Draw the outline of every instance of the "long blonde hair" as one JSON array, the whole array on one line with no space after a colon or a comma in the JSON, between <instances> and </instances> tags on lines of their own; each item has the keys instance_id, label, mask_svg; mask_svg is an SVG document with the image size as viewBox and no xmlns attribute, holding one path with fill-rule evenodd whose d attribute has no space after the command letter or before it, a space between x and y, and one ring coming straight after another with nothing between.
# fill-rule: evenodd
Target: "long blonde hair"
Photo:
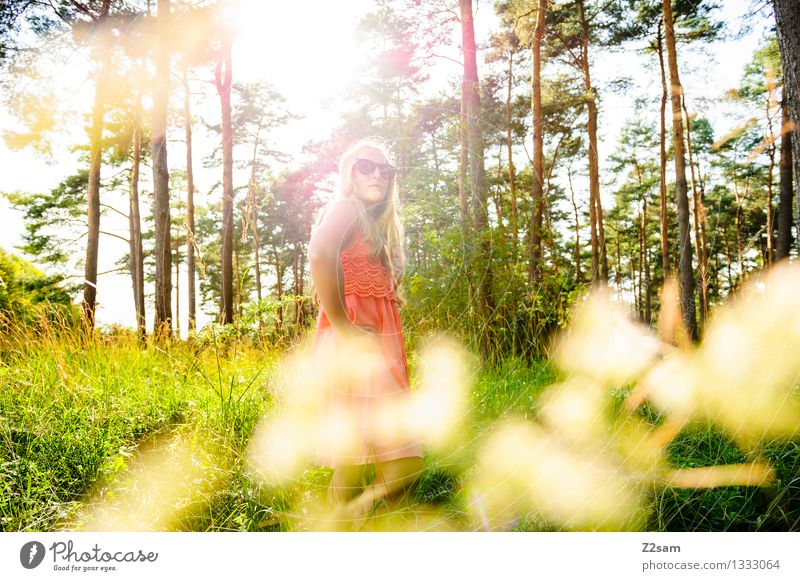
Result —
<instances>
[{"instance_id":1,"label":"long blonde hair","mask_svg":"<svg viewBox=\"0 0 800 581\"><path fill-rule=\"evenodd\" d=\"M352 175L359 152L365 149L373 149L381 153L388 163L392 163L387 146L376 138L366 138L357 142L345 151L339 162L339 178L337 199L347 199L356 204L359 210L359 228L361 236L371 245L371 258L375 260L379 259L392 275L396 291L398 290L404 276L406 261L404 249L404 231L399 215L400 202L397 192L396 178L391 179L385 199L368 209L357 195ZM321 222L328 208L326 207L316 224ZM406 302L398 295L398 303L402 306Z\"/></svg>"}]
</instances>

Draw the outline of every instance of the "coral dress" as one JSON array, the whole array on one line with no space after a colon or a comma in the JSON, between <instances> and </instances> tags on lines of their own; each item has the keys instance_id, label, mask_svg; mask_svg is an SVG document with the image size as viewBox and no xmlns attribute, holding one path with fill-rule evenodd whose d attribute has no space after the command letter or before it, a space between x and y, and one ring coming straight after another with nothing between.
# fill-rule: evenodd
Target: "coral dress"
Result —
<instances>
[{"instance_id":1,"label":"coral dress","mask_svg":"<svg viewBox=\"0 0 800 581\"><path fill-rule=\"evenodd\" d=\"M325 382L319 408L322 427L317 438L316 464L333 467L381 462L412 456L423 457L421 444L403 432L403 414L408 412L411 397L408 368L393 279L388 269L369 260L370 245L357 230L354 243L339 254L344 274L344 296L347 315L352 324L373 326L379 333L371 337L365 334L364 341L371 341L372 359L362 357L334 331L324 310L324 305L320 305L312 353ZM361 367L355 372L347 367Z\"/></svg>"}]
</instances>

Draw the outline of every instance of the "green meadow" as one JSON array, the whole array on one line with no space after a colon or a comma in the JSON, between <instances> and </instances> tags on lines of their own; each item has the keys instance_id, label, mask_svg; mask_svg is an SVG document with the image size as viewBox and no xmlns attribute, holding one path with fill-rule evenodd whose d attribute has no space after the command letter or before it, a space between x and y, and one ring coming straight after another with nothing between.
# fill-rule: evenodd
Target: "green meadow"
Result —
<instances>
[{"instance_id":1,"label":"green meadow","mask_svg":"<svg viewBox=\"0 0 800 581\"><path fill-rule=\"evenodd\" d=\"M125 478L135 458L165 434L192 433L200 448L221 451L214 479L197 485L205 492L176 508L164 528L186 531L281 531L308 530L301 511L310 498L323 493L332 471L309 464L300 477L285 485L266 485L255 476L247 461L247 444L259 421L274 414L277 408L275 377L285 353L260 349L247 341L181 342L141 349L133 333L98 334L89 339L53 324L42 331L5 336L0 355L0 528L5 531L83 530L87 525L87 508L107 501L117 482ZM558 378L558 373L546 363L511 359L477 372L470 387L470 407L461 448L449 454L426 454L424 470L412 494L397 512L412 520L416 514L436 512L438 524L421 527L445 530L483 530L480 520L471 512L465 485L474 470L475 453L483 438L506 415L535 419L544 387ZM679 489L655 487L648 494L647 531L732 531L797 530L800 513L800 450L795 440L765 447L765 453L778 475L771 487L724 486L707 489ZM668 445L668 457L675 467L702 467L746 461L736 445L715 429L690 425ZM559 525L536 514L521 514L506 527L519 531L559 530ZM654 427L662 420L646 405L639 414ZM416 352L409 351L411 374L415 378Z\"/></svg>"}]
</instances>

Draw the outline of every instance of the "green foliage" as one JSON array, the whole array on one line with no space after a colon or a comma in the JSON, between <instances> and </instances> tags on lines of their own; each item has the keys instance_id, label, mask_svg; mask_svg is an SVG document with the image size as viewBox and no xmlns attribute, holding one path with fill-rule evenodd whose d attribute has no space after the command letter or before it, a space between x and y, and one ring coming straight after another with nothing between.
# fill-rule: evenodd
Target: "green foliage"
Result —
<instances>
[{"instance_id":1,"label":"green foliage","mask_svg":"<svg viewBox=\"0 0 800 581\"><path fill-rule=\"evenodd\" d=\"M754 53L752 61L745 66L744 72L741 84L737 91L739 97L759 104L770 90L770 83L774 84L772 90L782 84L782 67L780 51L776 36L769 36Z\"/></svg>"},{"instance_id":2,"label":"green foliage","mask_svg":"<svg viewBox=\"0 0 800 581\"><path fill-rule=\"evenodd\" d=\"M67 311L72 307L70 293L63 286L63 280L59 275L48 276L30 263L12 254L0 249L0 313L10 322L16 325L24 325L33 323L38 317L38 307L42 305L50 305L56 308L61 307Z\"/></svg>"},{"instance_id":3,"label":"green foliage","mask_svg":"<svg viewBox=\"0 0 800 581\"><path fill-rule=\"evenodd\" d=\"M217 323L212 323L206 326L197 334L196 341L199 349L212 348L221 348L225 350L244 340L256 345L282 346L286 344L288 337L301 331L292 323L281 318L281 314L292 313L303 301L309 301L311 297L285 294L280 301L268 296L260 301L252 301L243 305L240 313L233 323L225 325Z\"/></svg>"},{"instance_id":4,"label":"green foliage","mask_svg":"<svg viewBox=\"0 0 800 581\"><path fill-rule=\"evenodd\" d=\"M19 248L40 263L57 268L61 267L72 258L69 249L72 239L79 237L75 233L85 225L86 201L88 182L88 170L82 169L75 174L66 178L55 188L47 193L7 193L3 194L15 209L22 212L25 225L24 244Z\"/></svg>"}]
</instances>

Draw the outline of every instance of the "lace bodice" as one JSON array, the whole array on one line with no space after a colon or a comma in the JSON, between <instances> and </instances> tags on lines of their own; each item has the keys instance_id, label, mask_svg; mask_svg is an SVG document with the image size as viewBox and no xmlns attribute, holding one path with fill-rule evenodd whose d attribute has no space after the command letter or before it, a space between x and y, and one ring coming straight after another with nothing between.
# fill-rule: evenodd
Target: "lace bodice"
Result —
<instances>
[{"instance_id":1,"label":"lace bodice","mask_svg":"<svg viewBox=\"0 0 800 581\"><path fill-rule=\"evenodd\" d=\"M344 295L351 294L368 297L384 297L397 301L392 277L390 271L380 263L376 264L370 261L370 243L363 238L357 230L354 243L346 249L340 252L340 260L343 266L345 284Z\"/></svg>"}]
</instances>

